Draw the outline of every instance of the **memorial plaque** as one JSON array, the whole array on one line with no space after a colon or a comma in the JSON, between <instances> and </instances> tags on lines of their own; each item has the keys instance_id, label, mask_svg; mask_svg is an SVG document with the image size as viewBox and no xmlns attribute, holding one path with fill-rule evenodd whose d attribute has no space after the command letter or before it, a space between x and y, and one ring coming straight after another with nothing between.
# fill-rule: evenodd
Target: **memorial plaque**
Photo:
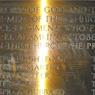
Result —
<instances>
[{"instance_id":1,"label":"memorial plaque","mask_svg":"<svg viewBox=\"0 0 95 95\"><path fill-rule=\"evenodd\" d=\"M95 95L95 1L93 0L0 0L0 95Z\"/></svg>"}]
</instances>

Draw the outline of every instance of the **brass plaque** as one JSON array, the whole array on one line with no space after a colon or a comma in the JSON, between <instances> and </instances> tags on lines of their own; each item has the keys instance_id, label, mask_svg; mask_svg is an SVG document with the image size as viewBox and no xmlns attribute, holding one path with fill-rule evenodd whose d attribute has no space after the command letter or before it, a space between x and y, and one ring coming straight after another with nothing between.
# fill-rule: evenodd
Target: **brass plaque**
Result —
<instances>
[{"instance_id":1,"label":"brass plaque","mask_svg":"<svg viewBox=\"0 0 95 95\"><path fill-rule=\"evenodd\" d=\"M94 74L95 70L94 66L95 60L95 0L0 0L0 95L95 95L95 78Z\"/></svg>"}]
</instances>

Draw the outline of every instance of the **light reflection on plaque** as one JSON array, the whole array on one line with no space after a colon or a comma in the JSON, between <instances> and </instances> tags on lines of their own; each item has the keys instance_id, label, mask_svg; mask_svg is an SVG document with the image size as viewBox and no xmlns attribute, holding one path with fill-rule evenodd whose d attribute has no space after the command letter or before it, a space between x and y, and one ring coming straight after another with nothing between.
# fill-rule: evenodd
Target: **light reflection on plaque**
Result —
<instances>
[{"instance_id":1,"label":"light reflection on plaque","mask_svg":"<svg viewBox=\"0 0 95 95\"><path fill-rule=\"evenodd\" d=\"M46 47L47 37L47 31L43 30L41 30L39 34L42 36L42 37L39 42L40 44L40 45L38 52L39 60L38 64L40 68L41 66L41 69L39 71L39 79L38 77L39 81L39 84L38 82L39 85L38 84L39 87L39 95L44 95L43 90L44 92L45 86L45 78L46 68L46 64L45 57L46 57L48 52L48 48ZM46 0L41 0L41 14L42 18L40 22L40 25L45 26L47 25L46 18L46 14L44 10L44 8L45 8L47 3Z\"/></svg>"}]
</instances>

